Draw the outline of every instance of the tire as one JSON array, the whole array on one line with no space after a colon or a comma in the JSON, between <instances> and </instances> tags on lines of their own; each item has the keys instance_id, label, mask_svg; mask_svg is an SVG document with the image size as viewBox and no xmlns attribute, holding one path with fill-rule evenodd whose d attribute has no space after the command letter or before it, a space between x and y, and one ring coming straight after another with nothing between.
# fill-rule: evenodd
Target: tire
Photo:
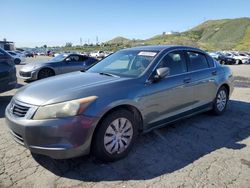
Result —
<instances>
[{"instance_id":1,"label":"tire","mask_svg":"<svg viewBox=\"0 0 250 188\"><path fill-rule=\"evenodd\" d=\"M212 110L215 115L220 115L224 113L226 109L229 98L229 94L227 93L229 93L226 87L222 86L218 91L216 95L216 97L214 101L213 108L213 110Z\"/></svg>"},{"instance_id":2,"label":"tire","mask_svg":"<svg viewBox=\"0 0 250 188\"><path fill-rule=\"evenodd\" d=\"M222 65L225 65L226 63L223 59L221 62Z\"/></svg>"},{"instance_id":3,"label":"tire","mask_svg":"<svg viewBox=\"0 0 250 188\"><path fill-rule=\"evenodd\" d=\"M38 74L38 78L39 80L42 79L49 77L56 75L55 74L53 70L48 68L43 68L45 69L41 69Z\"/></svg>"},{"instance_id":4,"label":"tire","mask_svg":"<svg viewBox=\"0 0 250 188\"><path fill-rule=\"evenodd\" d=\"M21 60L17 58L14 60L15 65L16 64L17 65L21 63Z\"/></svg>"},{"instance_id":5,"label":"tire","mask_svg":"<svg viewBox=\"0 0 250 188\"><path fill-rule=\"evenodd\" d=\"M236 64L238 65L243 63L242 62L241 60L236 60Z\"/></svg>"},{"instance_id":6,"label":"tire","mask_svg":"<svg viewBox=\"0 0 250 188\"><path fill-rule=\"evenodd\" d=\"M138 124L132 112L122 109L113 112L107 115L102 122L98 126L93 139L92 151L95 157L102 161L106 162L110 162L118 160L123 158L127 156L133 145L135 141L138 134Z\"/></svg>"}]
</instances>

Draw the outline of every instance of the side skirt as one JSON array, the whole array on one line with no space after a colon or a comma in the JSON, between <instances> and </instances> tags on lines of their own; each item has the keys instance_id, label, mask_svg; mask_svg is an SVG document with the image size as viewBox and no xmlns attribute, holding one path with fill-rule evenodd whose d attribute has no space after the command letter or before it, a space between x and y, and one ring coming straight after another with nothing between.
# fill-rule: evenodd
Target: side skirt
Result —
<instances>
[{"instance_id":1,"label":"side skirt","mask_svg":"<svg viewBox=\"0 0 250 188\"><path fill-rule=\"evenodd\" d=\"M193 109L173 116L159 121L148 125L143 131L143 133L146 133L152 131L154 129L163 127L171 123L187 118L195 115L198 114L208 111L212 109L213 103L210 103L203 105L199 107Z\"/></svg>"}]
</instances>

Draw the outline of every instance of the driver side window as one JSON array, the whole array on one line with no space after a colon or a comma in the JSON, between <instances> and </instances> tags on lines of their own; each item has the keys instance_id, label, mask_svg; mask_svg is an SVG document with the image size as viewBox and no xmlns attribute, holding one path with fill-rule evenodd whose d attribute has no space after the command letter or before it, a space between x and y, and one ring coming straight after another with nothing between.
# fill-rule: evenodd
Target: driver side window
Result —
<instances>
[{"instance_id":1,"label":"driver side window","mask_svg":"<svg viewBox=\"0 0 250 188\"><path fill-rule=\"evenodd\" d=\"M187 67L185 57L182 51L176 51L168 53L167 54L160 62L157 68L159 68L168 67L170 70L170 76L175 75L187 72Z\"/></svg>"},{"instance_id":2,"label":"driver side window","mask_svg":"<svg viewBox=\"0 0 250 188\"><path fill-rule=\"evenodd\" d=\"M67 58L69 61L70 62L76 62L80 61L80 60L79 56L75 55L71 55Z\"/></svg>"}]
</instances>

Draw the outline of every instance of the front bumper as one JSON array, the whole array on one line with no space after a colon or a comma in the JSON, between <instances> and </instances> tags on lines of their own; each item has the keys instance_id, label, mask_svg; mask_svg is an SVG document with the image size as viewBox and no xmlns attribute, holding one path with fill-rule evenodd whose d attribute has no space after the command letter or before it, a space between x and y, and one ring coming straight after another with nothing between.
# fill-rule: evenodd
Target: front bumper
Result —
<instances>
[{"instance_id":1,"label":"front bumper","mask_svg":"<svg viewBox=\"0 0 250 188\"><path fill-rule=\"evenodd\" d=\"M93 117L89 117L81 115L72 117L56 119L40 120L33 120L21 118L17 118L12 115L9 111L7 106L5 113L6 118L6 122L15 141L24 146L28 148L31 152L48 156L52 158L59 159L73 158L79 156L89 154L92 137L97 120L97 118Z\"/></svg>"},{"instance_id":2,"label":"front bumper","mask_svg":"<svg viewBox=\"0 0 250 188\"><path fill-rule=\"evenodd\" d=\"M23 70L19 71L19 78L29 81L37 80L38 76L38 71L21 71Z\"/></svg>"}]
</instances>

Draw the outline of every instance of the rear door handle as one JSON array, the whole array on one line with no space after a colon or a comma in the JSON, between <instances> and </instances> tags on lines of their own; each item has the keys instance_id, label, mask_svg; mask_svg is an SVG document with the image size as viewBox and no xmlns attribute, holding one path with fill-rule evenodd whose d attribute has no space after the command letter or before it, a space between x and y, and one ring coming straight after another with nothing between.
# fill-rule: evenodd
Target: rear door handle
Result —
<instances>
[{"instance_id":1,"label":"rear door handle","mask_svg":"<svg viewBox=\"0 0 250 188\"><path fill-rule=\"evenodd\" d=\"M217 71L212 71L212 75L217 75Z\"/></svg>"},{"instance_id":2,"label":"rear door handle","mask_svg":"<svg viewBox=\"0 0 250 188\"><path fill-rule=\"evenodd\" d=\"M186 78L182 81L185 83L190 83L191 82L191 78Z\"/></svg>"}]
</instances>

